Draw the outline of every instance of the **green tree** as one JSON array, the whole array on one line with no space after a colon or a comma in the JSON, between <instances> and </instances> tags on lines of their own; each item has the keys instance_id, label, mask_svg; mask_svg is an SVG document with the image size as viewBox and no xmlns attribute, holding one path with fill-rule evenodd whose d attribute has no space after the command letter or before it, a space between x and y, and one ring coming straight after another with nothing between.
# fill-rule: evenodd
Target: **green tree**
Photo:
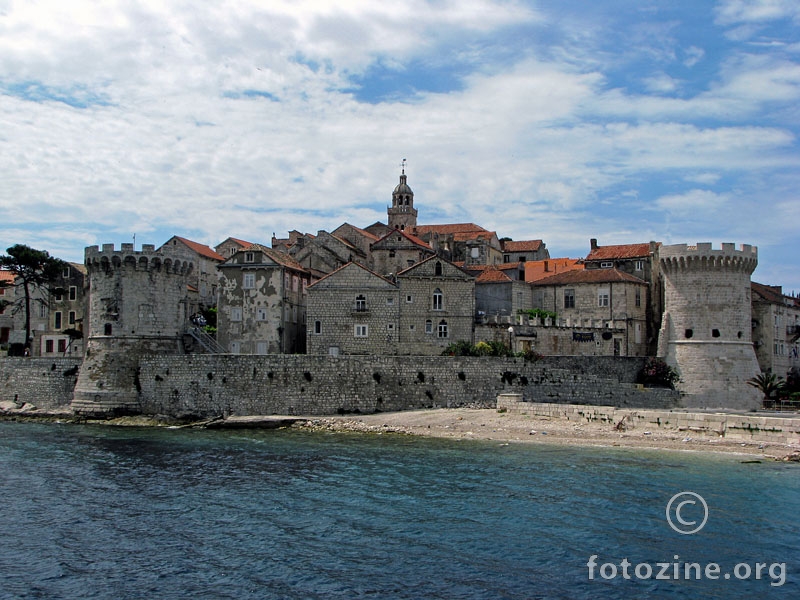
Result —
<instances>
[{"instance_id":1,"label":"green tree","mask_svg":"<svg viewBox=\"0 0 800 600\"><path fill-rule=\"evenodd\" d=\"M764 399L767 400L771 399L773 395L779 393L784 389L785 383L782 377L778 376L773 373L768 373L764 372L747 380L747 384L756 388L764 394Z\"/></svg>"},{"instance_id":2,"label":"green tree","mask_svg":"<svg viewBox=\"0 0 800 600\"><path fill-rule=\"evenodd\" d=\"M22 299L25 318L25 328L26 336L25 347L29 348L31 336L31 313L32 295L34 291L41 291L44 299L42 301L49 304L49 287L61 274L67 263L59 259L50 256L47 251L37 250L21 244L17 244L7 249L7 255L0 255L0 267L13 273L15 277L14 287L21 287L24 293Z\"/></svg>"}]
</instances>

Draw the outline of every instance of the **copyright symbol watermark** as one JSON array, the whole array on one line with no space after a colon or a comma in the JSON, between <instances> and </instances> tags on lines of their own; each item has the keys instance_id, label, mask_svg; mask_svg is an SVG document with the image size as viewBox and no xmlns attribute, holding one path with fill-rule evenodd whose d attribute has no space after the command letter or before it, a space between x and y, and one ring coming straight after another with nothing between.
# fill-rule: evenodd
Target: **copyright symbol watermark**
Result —
<instances>
[{"instance_id":1,"label":"copyright symbol watermark","mask_svg":"<svg viewBox=\"0 0 800 600\"><path fill-rule=\"evenodd\" d=\"M699 494L688 491L678 493L671 497L666 507L666 519L671 528L678 533L686 535L693 534L701 530L706 524L708 517L708 507L705 501Z\"/></svg>"}]
</instances>

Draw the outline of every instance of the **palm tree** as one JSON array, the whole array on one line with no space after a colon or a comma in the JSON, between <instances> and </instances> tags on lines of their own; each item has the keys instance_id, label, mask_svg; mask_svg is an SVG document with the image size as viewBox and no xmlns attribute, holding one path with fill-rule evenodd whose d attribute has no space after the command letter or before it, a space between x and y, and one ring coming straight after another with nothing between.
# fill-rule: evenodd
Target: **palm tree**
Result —
<instances>
[{"instance_id":1,"label":"palm tree","mask_svg":"<svg viewBox=\"0 0 800 600\"><path fill-rule=\"evenodd\" d=\"M783 378L772 373L763 372L763 373L749 379L746 383L760 390L764 395L764 400L768 400L772 399L773 394L778 394L784 389L785 385Z\"/></svg>"}]
</instances>

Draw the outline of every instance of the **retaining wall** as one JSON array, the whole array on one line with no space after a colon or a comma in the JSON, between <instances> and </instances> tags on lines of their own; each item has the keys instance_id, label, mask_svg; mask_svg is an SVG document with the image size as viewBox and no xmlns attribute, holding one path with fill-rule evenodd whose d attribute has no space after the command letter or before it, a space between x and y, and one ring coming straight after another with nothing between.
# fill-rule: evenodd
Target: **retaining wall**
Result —
<instances>
[{"instance_id":1,"label":"retaining wall","mask_svg":"<svg viewBox=\"0 0 800 600\"><path fill-rule=\"evenodd\" d=\"M81 359L71 358L23 358L7 357L0 360L0 401L14 401L20 404L29 403L43 409L53 409L69 406L72 401L79 370Z\"/></svg>"}]
</instances>

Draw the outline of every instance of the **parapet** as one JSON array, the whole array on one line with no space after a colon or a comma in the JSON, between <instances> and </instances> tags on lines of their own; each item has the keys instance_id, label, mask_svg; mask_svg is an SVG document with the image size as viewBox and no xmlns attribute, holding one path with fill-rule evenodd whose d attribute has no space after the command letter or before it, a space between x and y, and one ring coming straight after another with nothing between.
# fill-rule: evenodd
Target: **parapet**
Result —
<instances>
[{"instance_id":1,"label":"parapet","mask_svg":"<svg viewBox=\"0 0 800 600\"><path fill-rule=\"evenodd\" d=\"M714 249L711 242L707 242L694 245L681 244L661 246L658 251L661 267L668 271L677 268L689 268L693 270L708 268L728 268L746 271L750 273L756 268L758 261L758 248L749 244L741 244L738 248L732 243L722 243L720 249Z\"/></svg>"},{"instance_id":2,"label":"parapet","mask_svg":"<svg viewBox=\"0 0 800 600\"><path fill-rule=\"evenodd\" d=\"M141 271L155 271L185 275L191 273L194 267L193 262L182 257L175 256L169 247L163 247L159 250L152 244L142 244L142 251L135 251L132 243L122 243L118 251L113 244L102 244L102 251L97 245L85 247L85 264L88 271L99 270L107 271L112 268L126 267Z\"/></svg>"}]
</instances>

